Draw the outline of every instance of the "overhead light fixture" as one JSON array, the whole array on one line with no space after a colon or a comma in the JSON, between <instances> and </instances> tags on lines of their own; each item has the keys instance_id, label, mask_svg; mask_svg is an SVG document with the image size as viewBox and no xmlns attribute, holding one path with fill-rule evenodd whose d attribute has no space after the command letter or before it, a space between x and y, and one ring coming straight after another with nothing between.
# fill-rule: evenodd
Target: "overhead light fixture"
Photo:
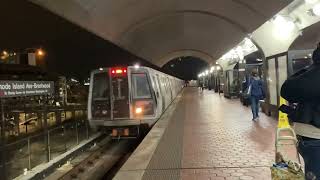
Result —
<instances>
[{"instance_id":1,"label":"overhead light fixture","mask_svg":"<svg viewBox=\"0 0 320 180\"><path fill-rule=\"evenodd\" d=\"M273 21L273 22L275 25L275 32L274 32L277 37L281 39L286 39L290 36L292 32L295 28L295 23L289 18L285 17L281 15L277 15Z\"/></svg>"},{"instance_id":2,"label":"overhead light fixture","mask_svg":"<svg viewBox=\"0 0 320 180\"><path fill-rule=\"evenodd\" d=\"M305 2L309 4L313 4L319 1L317 0L305 0Z\"/></svg>"},{"instance_id":3,"label":"overhead light fixture","mask_svg":"<svg viewBox=\"0 0 320 180\"><path fill-rule=\"evenodd\" d=\"M316 16L320 16L320 3L316 4L312 9L312 11Z\"/></svg>"},{"instance_id":4,"label":"overhead light fixture","mask_svg":"<svg viewBox=\"0 0 320 180\"><path fill-rule=\"evenodd\" d=\"M135 69L139 69L140 67L140 65L139 64L135 64L134 67Z\"/></svg>"},{"instance_id":5,"label":"overhead light fixture","mask_svg":"<svg viewBox=\"0 0 320 180\"><path fill-rule=\"evenodd\" d=\"M100 71L103 71L103 68L99 68Z\"/></svg>"}]
</instances>

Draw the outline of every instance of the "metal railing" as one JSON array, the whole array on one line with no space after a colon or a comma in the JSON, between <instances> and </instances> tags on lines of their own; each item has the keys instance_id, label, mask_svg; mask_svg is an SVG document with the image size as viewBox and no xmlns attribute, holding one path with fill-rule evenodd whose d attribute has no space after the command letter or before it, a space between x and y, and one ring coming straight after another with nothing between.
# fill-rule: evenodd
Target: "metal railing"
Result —
<instances>
[{"instance_id":1,"label":"metal railing","mask_svg":"<svg viewBox=\"0 0 320 180\"><path fill-rule=\"evenodd\" d=\"M12 143L4 145L5 159L5 163L0 163L0 170L6 174L7 179L12 179L41 164L46 163L58 156L66 152L88 138L93 134L88 124L87 120L76 120L69 122L51 129L44 130L42 133L32 136L30 136Z\"/></svg>"}]
</instances>

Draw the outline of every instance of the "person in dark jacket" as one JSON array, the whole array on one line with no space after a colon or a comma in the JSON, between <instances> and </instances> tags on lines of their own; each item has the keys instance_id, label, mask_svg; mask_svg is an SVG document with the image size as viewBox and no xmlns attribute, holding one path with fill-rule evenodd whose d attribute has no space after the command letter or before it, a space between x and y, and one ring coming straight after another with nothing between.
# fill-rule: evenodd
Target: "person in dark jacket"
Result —
<instances>
[{"instance_id":1,"label":"person in dark jacket","mask_svg":"<svg viewBox=\"0 0 320 180\"><path fill-rule=\"evenodd\" d=\"M260 100L264 99L264 94L263 83L258 74L256 70L253 70L249 79L249 83L248 88L250 88L249 92L250 94L251 107L253 116L253 121L257 121L259 118L259 107L260 109L259 102Z\"/></svg>"},{"instance_id":2,"label":"person in dark jacket","mask_svg":"<svg viewBox=\"0 0 320 180\"><path fill-rule=\"evenodd\" d=\"M298 150L304 159L305 165L306 180L313 179L320 179L320 109L319 111L320 103L320 48L319 43L317 49L313 53L312 57L313 63L312 65L306 68L299 71L287 79L282 86L281 91L281 96L286 99L290 104L294 103L298 106L296 109L289 111L288 116L290 120L294 122L294 128L297 135L299 141L298 146Z\"/></svg>"}]
</instances>

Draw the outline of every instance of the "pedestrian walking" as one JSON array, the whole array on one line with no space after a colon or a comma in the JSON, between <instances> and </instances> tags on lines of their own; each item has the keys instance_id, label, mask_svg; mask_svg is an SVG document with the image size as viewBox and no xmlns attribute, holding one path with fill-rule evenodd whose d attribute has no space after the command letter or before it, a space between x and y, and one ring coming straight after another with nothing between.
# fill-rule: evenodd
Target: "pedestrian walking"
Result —
<instances>
[{"instance_id":1,"label":"pedestrian walking","mask_svg":"<svg viewBox=\"0 0 320 180\"><path fill-rule=\"evenodd\" d=\"M298 150L304 160L305 164L305 172L307 180L316 180L320 179L320 100L320 55L320 43L314 51L312 55L313 64L306 68L299 71L287 79L282 86L281 91L281 96L287 100L292 106L292 104L296 105L292 107L285 106L285 108L281 105L280 110L288 114L290 121L294 122L294 129L297 135L298 141Z\"/></svg>"},{"instance_id":2,"label":"pedestrian walking","mask_svg":"<svg viewBox=\"0 0 320 180\"><path fill-rule=\"evenodd\" d=\"M249 78L247 92L246 92L251 102L251 106L253 118L252 119L253 121L257 121L259 118L259 107L260 109L259 101L265 98L263 83L259 76L258 77L258 72L255 70L254 69L251 73L251 77Z\"/></svg>"}]
</instances>

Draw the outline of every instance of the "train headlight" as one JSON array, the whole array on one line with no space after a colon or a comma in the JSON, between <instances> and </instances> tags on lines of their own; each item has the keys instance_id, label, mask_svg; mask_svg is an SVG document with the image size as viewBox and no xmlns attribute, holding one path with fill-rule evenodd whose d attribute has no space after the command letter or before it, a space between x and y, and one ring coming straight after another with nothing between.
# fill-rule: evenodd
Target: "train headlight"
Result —
<instances>
[{"instance_id":1,"label":"train headlight","mask_svg":"<svg viewBox=\"0 0 320 180\"><path fill-rule=\"evenodd\" d=\"M135 110L136 115L137 114L141 114L142 112L142 108L141 107L137 107Z\"/></svg>"},{"instance_id":2,"label":"train headlight","mask_svg":"<svg viewBox=\"0 0 320 180\"><path fill-rule=\"evenodd\" d=\"M149 116L154 114L153 104L153 100L149 99L151 100L138 100L134 102L134 107L133 112L136 118L141 118L143 116Z\"/></svg>"}]
</instances>

